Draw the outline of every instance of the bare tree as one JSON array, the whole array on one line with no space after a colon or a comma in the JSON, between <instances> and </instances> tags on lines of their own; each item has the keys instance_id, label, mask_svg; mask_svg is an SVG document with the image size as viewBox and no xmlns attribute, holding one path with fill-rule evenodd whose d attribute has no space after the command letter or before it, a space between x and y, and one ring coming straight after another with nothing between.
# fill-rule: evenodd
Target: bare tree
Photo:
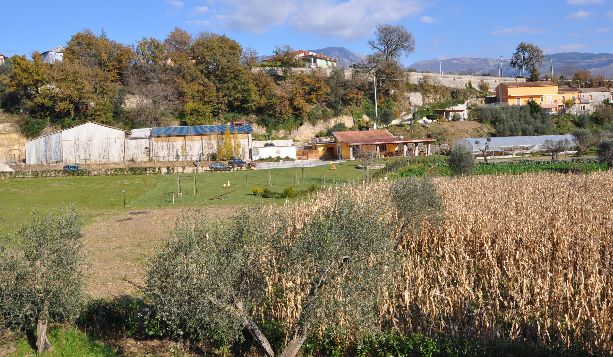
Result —
<instances>
[{"instance_id":1,"label":"bare tree","mask_svg":"<svg viewBox=\"0 0 613 357\"><path fill-rule=\"evenodd\" d=\"M413 35L403 25L379 25L375 33L375 38L368 42L372 49L377 52L373 55L380 58L384 61L396 61L403 55L407 55L411 53L415 50L415 40Z\"/></svg>"},{"instance_id":2,"label":"bare tree","mask_svg":"<svg viewBox=\"0 0 613 357\"><path fill-rule=\"evenodd\" d=\"M258 62L258 55L257 51L253 48L247 48L243 50L243 51L241 59L241 63L250 69L257 66Z\"/></svg>"}]
</instances>

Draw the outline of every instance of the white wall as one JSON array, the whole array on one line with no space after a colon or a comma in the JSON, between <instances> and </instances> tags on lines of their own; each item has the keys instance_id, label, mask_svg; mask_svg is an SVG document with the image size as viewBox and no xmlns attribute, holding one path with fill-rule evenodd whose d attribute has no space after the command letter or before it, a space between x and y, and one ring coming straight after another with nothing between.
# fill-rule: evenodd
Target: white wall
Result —
<instances>
[{"instance_id":1,"label":"white wall","mask_svg":"<svg viewBox=\"0 0 613 357\"><path fill-rule=\"evenodd\" d=\"M291 159L297 159L296 152L296 147L292 146L280 147L282 146L275 146L273 147L263 147L257 148L255 146L252 150L252 159L255 160L263 159L281 157L279 158L284 158L288 157Z\"/></svg>"}]
</instances>

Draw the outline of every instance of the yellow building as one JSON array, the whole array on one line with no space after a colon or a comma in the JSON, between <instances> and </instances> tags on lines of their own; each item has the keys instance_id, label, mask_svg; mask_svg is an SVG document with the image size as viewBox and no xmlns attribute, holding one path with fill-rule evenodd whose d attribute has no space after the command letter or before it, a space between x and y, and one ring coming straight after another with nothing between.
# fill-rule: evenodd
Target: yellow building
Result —
<instances>
[{"instance_id":1,"label":"yellow building","mask_svg":"<svg viewBox=\"0 0 613 357\"><path fill-rule=\"evenodd\" d=\"M564 101L568 99L578 100L579 95L578 91L567 89L560 90L556 84L546 81L540 81L536 82L508 82L502 83L497 87L497 92L498 101L510 105L527 105L529 101L533 101L549 112L556 113L564 108Z\"/></svg>"}]
</instances>

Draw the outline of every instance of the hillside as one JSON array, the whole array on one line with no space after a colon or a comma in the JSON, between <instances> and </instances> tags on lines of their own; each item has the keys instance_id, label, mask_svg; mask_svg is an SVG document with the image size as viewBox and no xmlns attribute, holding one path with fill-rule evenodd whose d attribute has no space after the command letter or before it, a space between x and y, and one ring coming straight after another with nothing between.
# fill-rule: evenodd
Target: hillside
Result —
<instances>
[{"instance_id":1,"label":"hillside","mask_svg":"<svg viewBox=\"0 0 613 357\"><path fill-rule=\"evenodd\" d=\"M603 75L608 78L613 78L613 54L609 53L597 53L565 52L546 55L543 64L540 68L542 73L550 72L550 64L553 59L554 71L558 73L571 74L578 70L588 70L594 74ZM497 75L499 67L499 59L493 58L451 58L440 60L436 59L419 61L414 63L410 67L418 71L435 72L439 72L439 63L442 62L443 70L445 73L468 74L484 74ZM508 76L518 75L519 71L510 67L506 59L503 68L503 75Z\"/></svg>"}]
</instances>

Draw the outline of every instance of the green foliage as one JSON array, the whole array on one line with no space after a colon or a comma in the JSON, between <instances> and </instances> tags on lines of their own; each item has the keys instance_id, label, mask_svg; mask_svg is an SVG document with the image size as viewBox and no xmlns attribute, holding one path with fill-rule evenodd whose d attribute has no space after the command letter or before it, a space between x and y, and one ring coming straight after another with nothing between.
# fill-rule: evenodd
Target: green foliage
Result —
<instances>
[{"instance_id":1,"label":"green foliage","mask_svg":"<svg viewBox=\"0 0 613 357\"><path fill-rule=\"evenodd\" d=\"M25 136L29 138L33 138L39 136L48 124L48 119L42 119L31 117L26 117L23 122L21 126L22 131Z\"/></svg>"},{"instance_id":2,"label":"green foliage","mask_svg":"<svg viewBox=\"0 0 613 357\"><path fill-rule=\"evenodd\" d=\"M38 323L39 337L46 345L46 327L48 322L69 322L76 318L81 302L82 270L83 257L81 251L82 243L78 216L73 209L67 208L62 211L45 214L33 213L29 222L20 229L15 238L15 247L0 247L0 318L7 324L15 328L31 329ZM38 346L40 351L44 346ZM41 323L44 327L41 331Z\"/></svg>"},{"instance_id":3,"label":"green foliage","mask_svg":"<svg viewBox=\"0 0 613 357\"><path fill-rule=\"evenodd\" d=\"M483 123L490 124L495 130L495 136L542 135L554 132L554 130L551 119L548 114L544 113L537 103L527 106L514 106L492 107L480 107L476 109L476 119Z\"/></svg>"},{"instance_id":4,"label":"green foliage","mask_svg":"<svg viewBox=\"0 0 613 357\"><path fill-rule=\"evenodd\" d=\"M589 148L594 142L594 137L591 131L587 129L578 129L572 132L572 134L576 140L577 150L579 155L586 154Z\"/></svg>"},{"instance_id":5,"label":"green foliage","mask_svg":"<svg viewBox=\"0 0 613 357\"><path fill-rule=\"evenodd\" d=\"M434 183L427 178L404 178L394 181L390 189L391 198L403 220L408 223L413 225L425 220L437 220L441 217L443 210L443 202Z\"/></svg>"},{"instance_id":6,"label":"green foliage","mask_svg":"<svg viewBox=\"0 0 613 357\"><path fill-rule=\"evenodd\" d=\"M448 161L449 168L450 168L453 175L467 175L472 173L474 169L475 165L475 159L471 151L467 148L461 145L455 145L451 150Z\"/></svg>"},{"instance_id":7,"label":"green foliage","mask_svg":"<svg viewBox=\"0 0 613 357\"><path fill-rule=\"evenodd\" d=\"M530 72L530 79L534 81L538 80L539 76L539 67L544 60L544 56L542 50L534 44L523 42L521 42L517 47L515 52L513 54L510 63L511 67L523 70Z\"/></svg>"}]
</instances>

